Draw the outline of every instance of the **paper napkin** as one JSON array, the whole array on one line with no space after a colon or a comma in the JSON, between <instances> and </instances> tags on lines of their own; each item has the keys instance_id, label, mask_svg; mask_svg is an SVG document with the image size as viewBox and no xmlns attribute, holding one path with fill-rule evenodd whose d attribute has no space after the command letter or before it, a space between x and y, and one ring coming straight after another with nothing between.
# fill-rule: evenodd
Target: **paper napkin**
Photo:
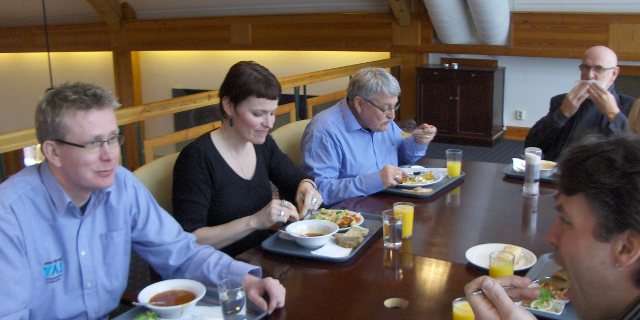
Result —
<instances>
[{"instance_id":1,"label":"paper napkin","mask_svg":"<svg viewBox=\"0 0 640 320\"><path fill-rule=\"evenodd\" d=\"M524 172L526 167L525 160L517 158L512 158L513 162L513 170L516 172Z\"/></svg>"},{"instance_id":2,"label":"paper napkin","mask_svg":"<svg viewBox=\"0 0 640 320\"><path fill-rule=\"evenodd\" d=\"M336 244L332 237L329 242L320 248L315 250L311 251L312 254L334 258L340 258L348 256L351 252L353 248L344 248Z\"/></svg>"}]
</instances>

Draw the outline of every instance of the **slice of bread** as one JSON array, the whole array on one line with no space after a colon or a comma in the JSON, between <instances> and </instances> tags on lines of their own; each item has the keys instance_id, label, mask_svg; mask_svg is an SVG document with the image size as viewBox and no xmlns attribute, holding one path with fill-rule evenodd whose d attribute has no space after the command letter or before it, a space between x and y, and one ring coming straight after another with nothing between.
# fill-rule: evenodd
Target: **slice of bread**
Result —
<instances>
[{"instance_id":1,"label":"slice of bread","mask_svg":"<svg viewBox=\"0 0 640 320\"><path fill-rule=\"evenodd\" d=\"M368 229L357 226L352 226L346 233L338 234L334 236L335 241L339 246L347 248L354 248L358 246L364 242L365 237L368 233Z\"/></svg>"},{"instance_id":2,"label":"slice of bread","mask_svg":"<svg viewBox=\"0 0 640 320\"><path fill-rule=\"evenodd\" d=\"M514 267L516 267L516 268L523 262L522 257L522 248L518 246L508 244L504 247L502 251L504 251L509 252L513 254L515 258L514 263Z\"/></svg>"}]
</instances>

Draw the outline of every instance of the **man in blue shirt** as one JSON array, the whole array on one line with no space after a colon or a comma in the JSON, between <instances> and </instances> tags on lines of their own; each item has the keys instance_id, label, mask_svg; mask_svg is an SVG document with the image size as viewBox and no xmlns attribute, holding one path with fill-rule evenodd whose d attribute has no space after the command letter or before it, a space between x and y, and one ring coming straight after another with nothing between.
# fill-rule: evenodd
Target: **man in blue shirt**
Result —
<instances>
[{"instance_id":1,"label":"man in blue shirt","mask_svg":"<svg viewBox=\"0 0 640 320\"><path fill-rule=\"evenodd\" d=\"M401 91L398 81L383 68L364 68L352 76L347 89L347 97L332 107L318 114L309 124L303 134L301 145L303 156L302 170L313 177L326 204L330 205L351 197L369 195L398 184L403 174L399 166L413 163L426 154L428 144L435 136L437 129L433 126L426 124L419 125L409 136L405 137L402 130L394 123L395 113L399 109L398 97Z\"/></svg>"},{"instance_id":2,"label":"man in blue shirt","mask_svg":"<svg viewBox=\"0 0 640 320\"><path fill-rule=\"evenodd\" d=\"M116 307L126 287L131 251L135 251L164 278L190 278L212 286L225 278L243 280L249 298L270 312L284 305L285 289L277 280L261 277L261 268L237 261L212 247L197 245L193 235L183 231L179 224L159 206L145 187L128 171L119 165L120 147L124 140L119 131L114 111L119 105L113 93L94 85L75 83L61 85L45 93L36 110L36 133L46 159L42 164L26 168L0 185L0 280L5 298L0 300L0 319L91 319L104 318ZM261 296L266 292L270 296L269 304Z\"/></svg>"}]
</instances>

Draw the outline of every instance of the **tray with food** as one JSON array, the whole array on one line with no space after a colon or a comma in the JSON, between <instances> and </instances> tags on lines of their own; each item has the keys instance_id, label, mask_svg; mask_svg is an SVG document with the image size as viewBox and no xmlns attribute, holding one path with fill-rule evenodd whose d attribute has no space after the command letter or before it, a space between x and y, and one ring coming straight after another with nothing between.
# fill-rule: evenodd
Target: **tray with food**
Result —
<instances>
[{"instance_id":1,"label":"tray with food","mask_svg":"<svg viewBox=\"0 0 640 320\"><path fill-rule=\"evenodd\" d=\"M537 316L550 319L573 320L577 320L578 318L572 305L566 295L568 289L570 284L566 271L556 264L553 258L553 253L547 253L539 257L537 262L529 271L526 276L533 280L531 286L541 288L541 298L531 301L523 301L522 305Z\"/></svg>"},{"instance_id":2,"label":"tray with food","mask_svg":"<svg viewBox=\"0 0 640 320\"><path fill-rule=\"evenodd\" d=\"M558 178L557 173L555 169L555 162L548 161L544 161L541 165L540 178L540 182L551 183L556 183ZM503 172L506 177L524 180L524 169L520 166L518 166L518 170L514 169L514 164L509 164L503 168Z\"/></svg>"},{"instance_id":3,"label":"tray with food","mask_svg":"<svg viewBox=\"0 0 640 320\"><path fill-rule=\"evenodd\" d=\"M309 215L304 219L312 219L325 220L330 221L335 223L340 227L339 231L341 232L349 230L353 226L358 226L362 224L364 220L363 216L359 213L346 209L330 209L322 208L314 212Z\"/></svg>"},{"instance_id":4,"label":"tray with food","mask_svg":"<svg viewBox=\"0 0 640 320\"><path fill-rule=\"evenodd\" d=\"M273 234L261 243L263 250L274 253L300 257L317 260L335 262L342 262L347 261L357 254L361 250L366 247L368 243L374 239L382 227L382 223L381 216L367 213L358 213L363 218L359 225L352 225L348 231L344 232L334 232L330 239L320 247L306 247L302 245L306 239L299 239L301 236L295 233L285 232L281 231Z\"/></svg>"},{"instance_id":5,"label":"tray with food","mask_svg":"<svg viewBox=\"0 0 640 320\"><path fill-rule=\"evenodd\" d=\"M447 175L447 168L428 168L421 166L414 165L402 167L402 168L405 173L399 185L394 187L387 188L383 192L415 198L429 198L438 194L449 186L455 184L462 183L465 173L462 171L460 176L455 178L449 178Z\"/></svg>"}]
</instances>

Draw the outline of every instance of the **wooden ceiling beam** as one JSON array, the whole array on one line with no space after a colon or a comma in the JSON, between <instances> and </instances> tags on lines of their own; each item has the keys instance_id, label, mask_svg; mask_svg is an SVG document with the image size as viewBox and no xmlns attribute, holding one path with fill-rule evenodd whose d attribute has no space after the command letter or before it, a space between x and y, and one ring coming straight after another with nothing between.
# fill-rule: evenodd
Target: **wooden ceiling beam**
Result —
<instances>
[{"instance_id":1,"label":"wooden ceiling beam","mask_svg":"<svg viewBox=\"0 0 640 320\"><path fill-rule=\"evenodd\" d=\"M109 28L113 30L117 30L121 29L122 25L122 16L121 5L118 0L87 0L91 6L95 9L109 27Z\"/></svg>"},{"instance_id":2,"label":"wooden ceiling beam","mask_svg":"<svg viewBox=\"0 0 640 320\"><path fill-rule=\"evenodd\" d=\"M407 27L411 25L411 9L410 0L389 0L389 4L397 23L403 27Z\"/></svg>"}]
</instances>

